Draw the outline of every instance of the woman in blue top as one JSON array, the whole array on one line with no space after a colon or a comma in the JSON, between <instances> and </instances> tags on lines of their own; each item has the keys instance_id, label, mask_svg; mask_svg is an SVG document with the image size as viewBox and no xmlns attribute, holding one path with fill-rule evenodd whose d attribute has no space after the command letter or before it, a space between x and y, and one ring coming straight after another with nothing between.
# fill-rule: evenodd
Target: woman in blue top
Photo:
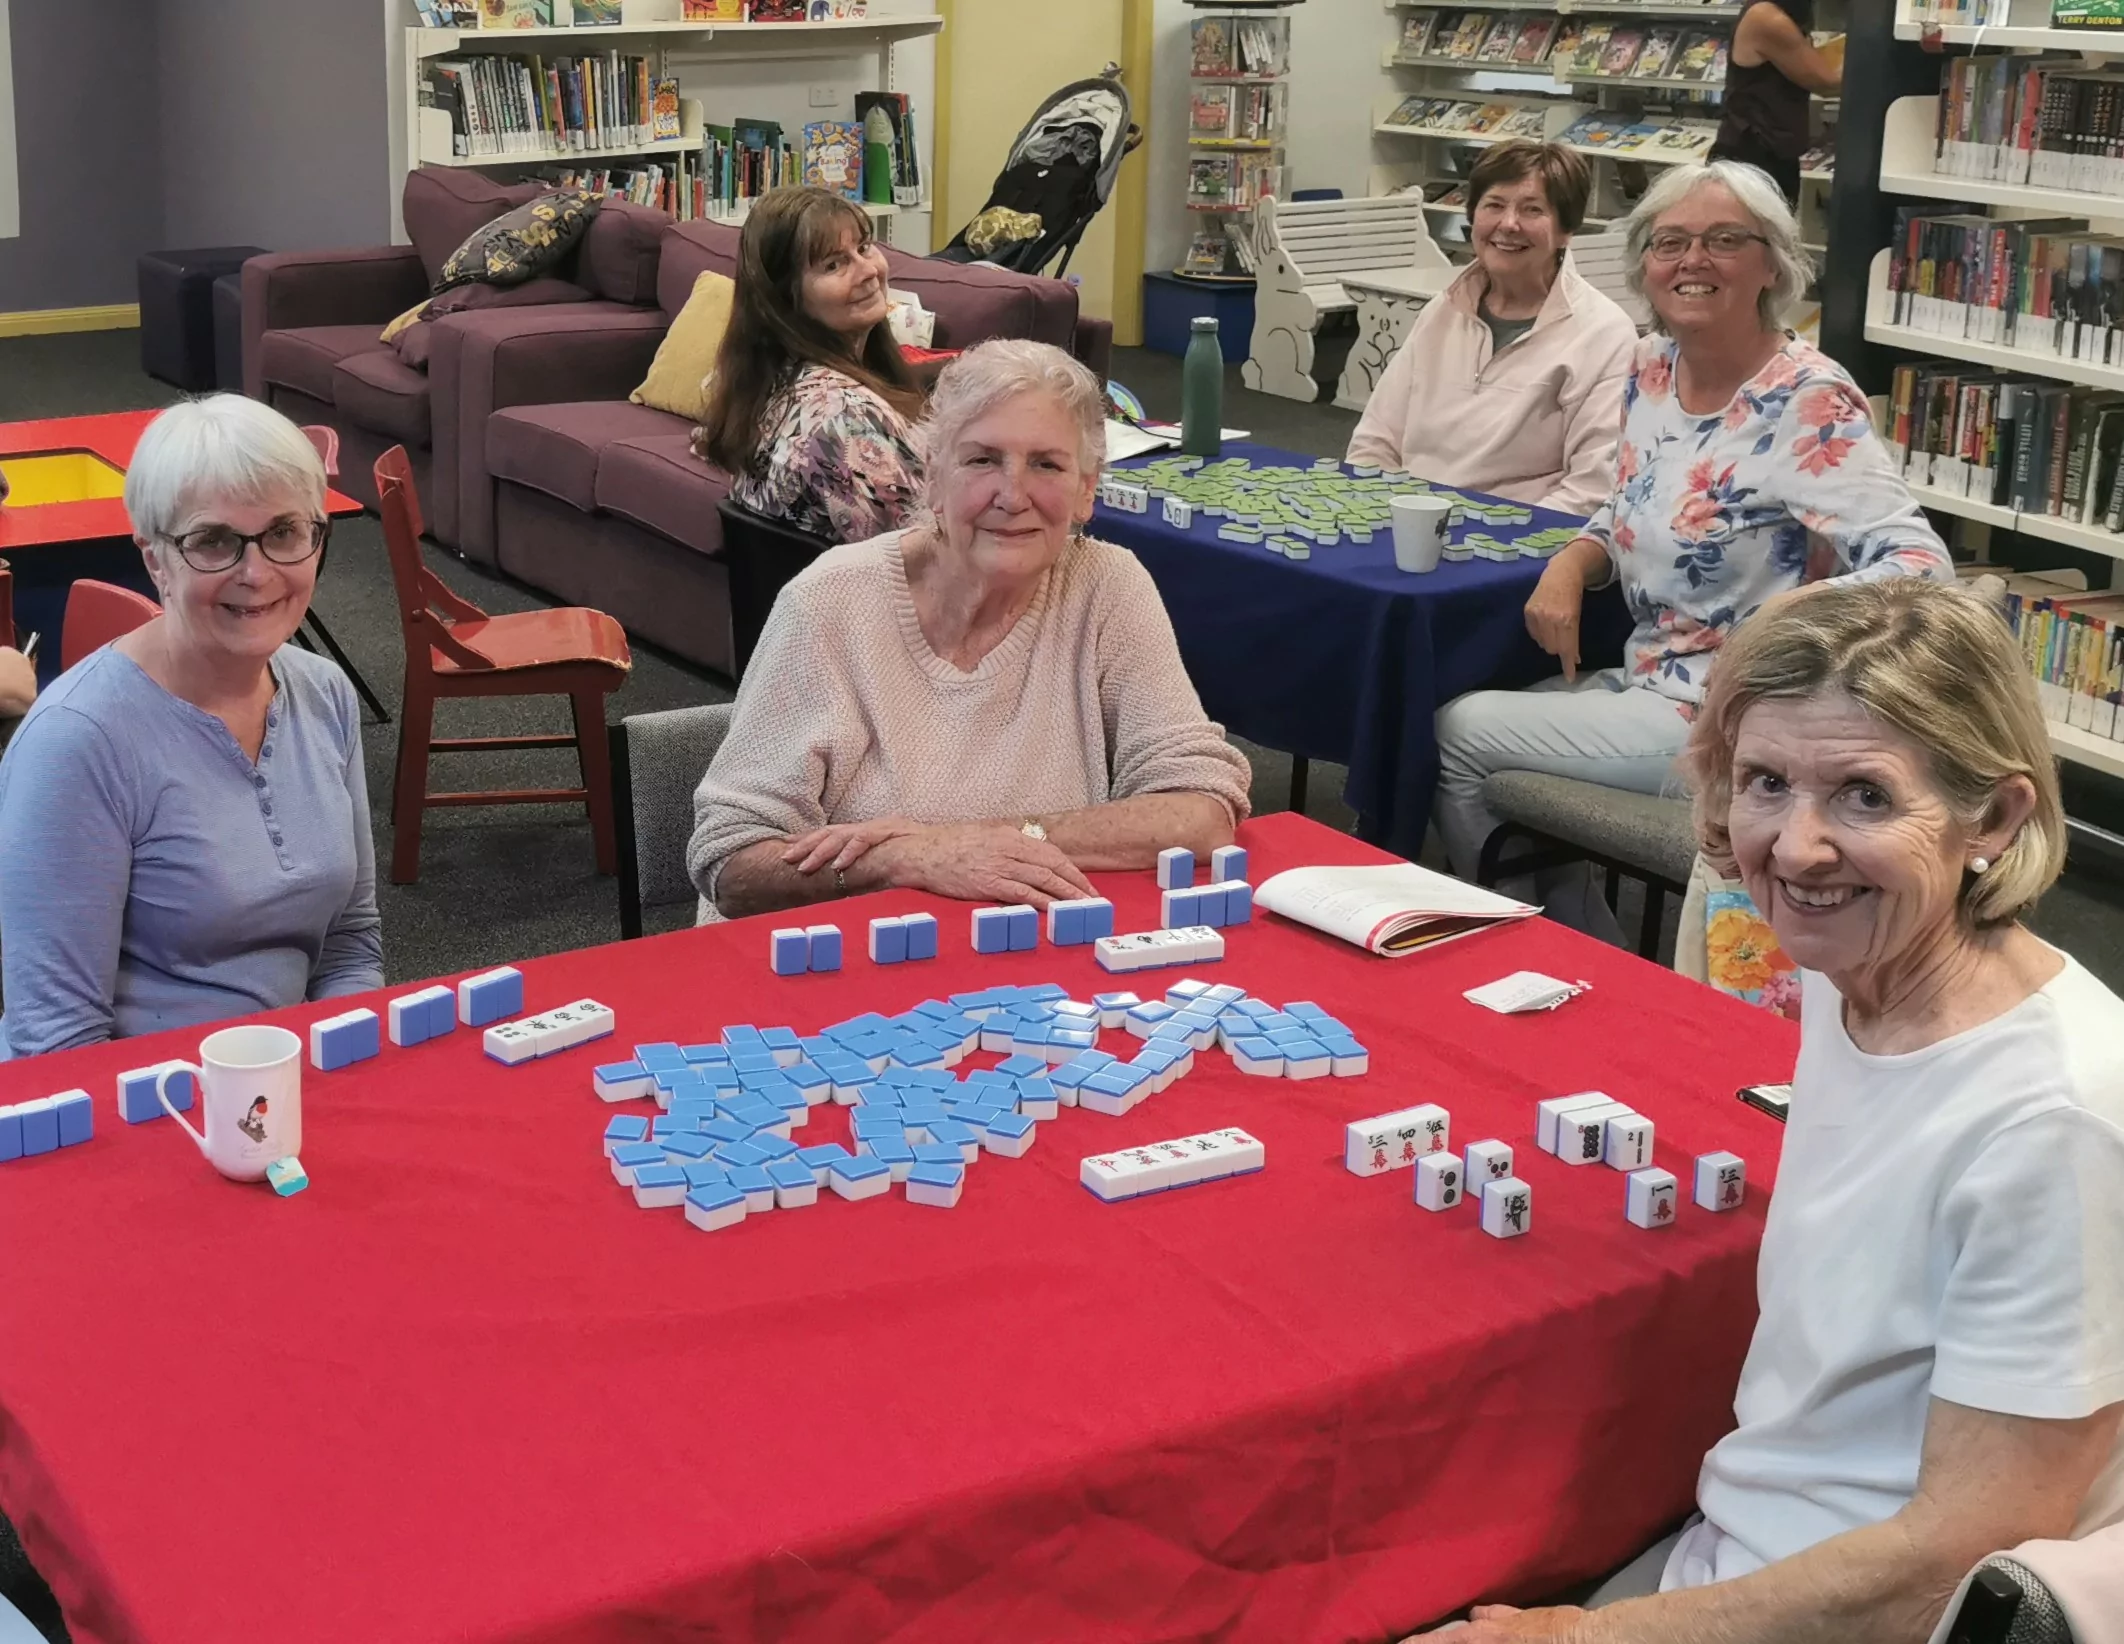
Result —
<instances>
[{"instance_id":1,"label":"woman in blue top","mask_svg":"<svg viewBox=\"0 0 2124 1644\"><path fill-rule=\"evenodd\" d=\"M144 432L126 479L125 503L164 612L62 674L27 715L0 765L0 930L4 930L4 1046L19 1057L381 987L380 927L358 714L351 686L335 665L287 644L307 610L327 529L323 466L302 431L278 413L238 395L220 395L171 407Z\"/></svg>"}]
</instances>

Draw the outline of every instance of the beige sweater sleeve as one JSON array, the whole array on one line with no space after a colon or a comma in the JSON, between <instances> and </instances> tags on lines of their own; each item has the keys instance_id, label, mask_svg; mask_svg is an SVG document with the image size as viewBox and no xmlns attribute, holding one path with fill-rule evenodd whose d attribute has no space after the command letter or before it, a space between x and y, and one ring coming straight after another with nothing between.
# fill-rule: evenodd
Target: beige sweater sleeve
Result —
<instances>
[{"instance_id":1,"label":"beige sweater sleeve","mask_svg":"<svg viewBox=\"0 0 2124 1644\"><path fill-rule=\"evenodd\" d=\"M830 655L816 630L813 605L804 599L783 597L775 603L740 685L729 731L695 792L696 827L687 850L688 873L697 889L712 902L723 862L755 843L802 833L826 823L828 781L836 760L836 743L846 735L842 693L818 672Z\"/></svg>"},{"instance_id":2,"label":"beige sweater sleeve","mask_svg":"<svg viewBox=\"0 0 2124 1644\"><path fill-rule=\"evenodd\" d=\"M1249 814L1250 769L1246 760L1207 717L1181 659L1174 631L1153 579L1132 553L1102 543L1094 546L1107 559L1097 585L1096 636L1101 708L1110 762L1111 799L1163 792L1200 792L1222 801L1235 826Z\"/></svg>"}]
</instances>

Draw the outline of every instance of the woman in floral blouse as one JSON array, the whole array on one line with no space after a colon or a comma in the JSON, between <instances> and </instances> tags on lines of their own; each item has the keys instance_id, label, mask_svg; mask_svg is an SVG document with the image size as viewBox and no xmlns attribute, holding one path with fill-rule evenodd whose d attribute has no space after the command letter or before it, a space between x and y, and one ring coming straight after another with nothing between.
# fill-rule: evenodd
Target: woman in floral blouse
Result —
<instances>
[{"instance_id":1,"label":"woman in floral blouse","mask_svg":"<svg viewBox=\"0 0 2124 1644\"><path fill-rule=\"evenodd\" d=\"M696 453L731 473L734 501L836 544L867 540L904 524L921 480L921 459L909 431L922 402L887 322L889 270L865 212L841 196L814 187L771 190L755 202L742 231L731 318L718 354L704 424L693 434Z\"/></svg>"},{"instance_id":2,"label":"woman in floral blouse","mask_svg":"<svg viewBox=\"0 0 2124 1644\"><path fill-rule=\"evenodd\" d=\"M1528 629L1564 672L1528 690L1471 692L1440 709L1438 823L1456 872L1470 876L1497 818L1481 801L1481 782L1494 771L1525 769L1647 793L1665 791L1720 645L1736 624L1777 593L1827 577L1952 576L1949 558L1872 429L1867 400L1842 368L1781 325L1779 315L1804 289L1809 273L1796 225L1776 185L1756 167L1719 160L1665 171L1627 223L1632 282L1656 311L1659 330L1639 344L1625 392L1616 488L1574 541L1550 562L1525 610ZM1619 576L1635 624L1621 668L1579 673L1579 623L1584 594ZM1582 867L1541 876L1534 889L1552 916L1615 941L1616 923Z\"/></svg>"}]
</instances>

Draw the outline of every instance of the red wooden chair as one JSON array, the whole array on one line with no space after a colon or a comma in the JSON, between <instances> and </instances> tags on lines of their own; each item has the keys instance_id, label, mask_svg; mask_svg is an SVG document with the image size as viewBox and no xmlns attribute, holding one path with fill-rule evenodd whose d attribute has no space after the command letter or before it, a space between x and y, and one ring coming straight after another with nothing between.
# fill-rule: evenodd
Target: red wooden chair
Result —
<instances>
[{"instance_id":1,"label":"red wooden chair","mask_svg":"<svg viewBox=\"0 0 2124 1644\"><path fill-rule=\"evenodd\" d=\"M62 623L60 662L63 672L100 647L130 632L162 613L159 604L134 590L91 579L77 579L70 585Z\"/></svg>"},{"instance_id":2,"label":"red wooden chair","mask_svg":"<svg viewBox=\"0 0 2124 1644\"><path fill-rule=\"evenodd\" d=\"M614 874L617 864L610 762L603 699L626 682L632 657L621 625L606 613L575 607L491 616L447 588L424 564L419 547L423 522L405 448L396 446L378 459L374 472L407 653L393 804L394 840L391 879L408 884L418 880L422 812L429 806L583 802L588 810L599 873ZM429 754L572 746L576 749L584 786L570 789L430 793L427 788ZM565 694L571 701L574 734L432 739L434 704L441 698Z\"/></svg>"},{"instance_id":3,"label":"red wooden chair","mask_svg":"<svg viewBox=\"0 0 2124 1644\"><path fill-rule=\"evenodd\" d=\"M332 658L348 676L359 696L381 723L388 723L391 717L380 698L334 636L315 606L314 600L303 620ZM340 437L335 429L327 425L303 425L301 431L316 449L324 469L328 486L335 485L340 477ZM298 627L296 642L313 651L317 648ZM325 554L320 552L317 570L320 579L324 570Z\"/></svg>"}]
</instances>

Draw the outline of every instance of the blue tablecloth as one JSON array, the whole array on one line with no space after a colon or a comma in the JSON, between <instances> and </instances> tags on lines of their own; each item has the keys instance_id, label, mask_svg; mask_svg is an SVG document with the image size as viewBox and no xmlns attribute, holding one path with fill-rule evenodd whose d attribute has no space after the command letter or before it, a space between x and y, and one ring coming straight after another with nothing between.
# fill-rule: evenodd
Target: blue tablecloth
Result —
<instances>
[{"instance_id":1,"label":"blue tablecloth","mask_svg":"<svg viewBox=\"0 0 2124 1644\"><path fill-rule=\"evenodd\" d=\"M1536 561L1446 563L1427 575L1404 574L1394 564L1390 530L1377 531L1372 544L1320 547L1305 561L1291 562L1263 547L1218 540L1218 522L1200 519L1184 532L1165 521L1156 498L1142 516L1098 505L1091 533L1135 551L1161 589L1188 670L1209 714L1242 738L1290 753L1347 765L1346 801L1359 816L1359 836L1413 860L1422 845L1438 770L1432 715L1441 704L1471 689L1521 687L1558 671L1526 632L1522 612L1543 565ZM1587 668L1615 665L1630 625L1619 595L1611 591L1587 599L1581 660ZM1310 467L1313 459L1252 443L1227 443L1224 452L1262 466ZM1582 520L1537 508L1531 525L1486 527L1499 539ZM1117 473L1157 459L1149 457L1117 465Z\"/></svg>"}]
</instances>

